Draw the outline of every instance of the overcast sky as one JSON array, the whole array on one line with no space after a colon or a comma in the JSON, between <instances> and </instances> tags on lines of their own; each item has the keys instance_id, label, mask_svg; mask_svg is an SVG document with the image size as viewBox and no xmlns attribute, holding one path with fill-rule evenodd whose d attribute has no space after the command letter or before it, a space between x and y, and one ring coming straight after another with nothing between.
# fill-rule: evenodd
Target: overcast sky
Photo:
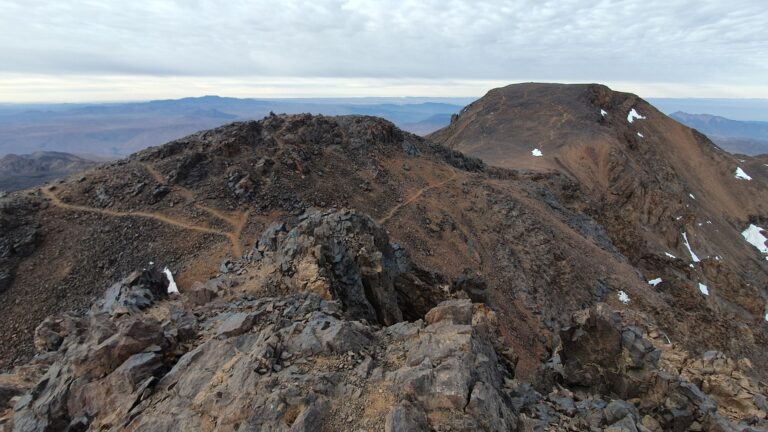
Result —
<instances>
[{"instance_id":1,"label":"overcast sky","mask_svg":"<svg viewBox=\"0 0 768 432\"><path fill-rule=\"evenodd\" d=\"M339 96L479 96L492 87L520 81L597 82L650 97L768 97L768 6L765 0L647 0L471 1L449 0L384 1L350 0L277 1L145 0L115 1L81 0L0 0L0 102L131 100L211 94L245 97Z\"/></svg>"}]
</instances>

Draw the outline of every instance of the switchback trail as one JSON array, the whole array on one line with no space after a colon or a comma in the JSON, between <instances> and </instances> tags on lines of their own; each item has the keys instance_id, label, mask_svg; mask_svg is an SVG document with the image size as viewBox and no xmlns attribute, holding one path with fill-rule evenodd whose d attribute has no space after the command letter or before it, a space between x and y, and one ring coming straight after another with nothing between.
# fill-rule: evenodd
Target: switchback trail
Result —
<instances>
[{"instance_id":1,"label":"switchback trail","mask_svg":"<svg viewBox=\"0 0 768 432\"><path fill-rule=\"evenodd\" d=\"M383 218L379 219L378 223L383 225L396 214L399 210L408 205L414 202L420 198L424 193L433 189L438 188L448 183L453 180L457 177L457 173L453 172L449 179L439 182L422 188L413 194L407 199L401 203L393 207Z\"/></svg>"},{"instance_id":2,"label":"switchback trail","mask_svg":"<svg viewBox=\"0 0 768 432\"><path fill-rule=\"evenodd\" d=\"M49 199L54 206L64 209L75 211L79 211L100 214L113 217L137 217L155 220L169 225L188 230L204 233L218 235L226 237L230 240L233 254L236 256L242 255L242 247L239 240L239 231L243 229L241 225L237 233L232 233L220 231L209 227L193 224L161 214L139 211L125 212L66 203L61 200L50 188L40 188L43 195Z\"/></svg>"},{"instance_id":3,"label":"switchback trail","mask_svg":"<svg viewBox=\"0 0 768 432\"><path fill-rule=\"evenodd\" d=\"M194 192L186 187L180 185L176 185L172 188L177 191L190 202L192 202L195 208L208 213L212 216L225 222L233 228L233 231L228 233L217 231L221 234L228 236L232 242L233 248L233 252L239 257L242 253L242 245L240 242L240 236L242 231L248 220L249 211L239 212L233 216L227 214L219 210L195 202ZM167 184L166 180L158 170L148 163L141 162L141 164L155 181L160 184Z\"/></svg>"}]
</instances>

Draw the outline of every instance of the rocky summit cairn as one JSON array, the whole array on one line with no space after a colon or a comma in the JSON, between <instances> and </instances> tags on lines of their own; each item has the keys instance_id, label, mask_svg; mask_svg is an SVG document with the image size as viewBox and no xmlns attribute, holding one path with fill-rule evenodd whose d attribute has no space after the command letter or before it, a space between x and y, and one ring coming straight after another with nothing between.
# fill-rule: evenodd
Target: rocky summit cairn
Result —
<instances>
[{"instance_id":1,"label":"rocky summit cairn","mask_svg":"<svg viewBox=\"0 0 768 432\"><path fill-rule=\"evenodd\" d=\"M533 386L515 379L516 355L501 343L496 313L480 301L484 285L480 276L467 274L453 281L417 268L371 217L352 211L308 211L291 228L282 222L268 227L244 258L226 263L227 273L178 294L167 295L168 280L156 267L135 273L108 289L106 295L86 313L51 316L36 331L37 356L30 363L0 376L1 430L21 431L148 430L287 431L363 430L410 431L472 431L595 430L628 431L695 430L728 431L745 430L736 423L762 425L766 404L759 385L740 372L742 366L715 352L685 363L685 355L650 337L642 327L624 324L622 317L603 304L573 314L570 325L562 329ZM676 359L686 366L663 370L662 365ZM742 390L727 393L734 384Z\"/></svg>"}]
</instances>

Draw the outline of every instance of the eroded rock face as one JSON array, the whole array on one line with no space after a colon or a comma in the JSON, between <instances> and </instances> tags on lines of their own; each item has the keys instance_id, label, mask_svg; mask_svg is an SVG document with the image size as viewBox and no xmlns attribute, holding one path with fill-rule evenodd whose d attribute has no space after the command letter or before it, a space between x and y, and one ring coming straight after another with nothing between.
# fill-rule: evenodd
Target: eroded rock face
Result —
<instances>
[{"instance_id":1,"label":"eroded rock face","mask_svg":"<svg viewBox=\"0 0 768 432\"><path fill-rule=\"evenodd\" d=\"M660 353L651 343L643 338L641 329L633 326L622 327L618 316L605 304L600 304L594 308L585 310L573 315L571 325L560 332L561 348L559 355L562 366L562 377L566 384L594 389L598 393L614 393L623 398L632 398L643 392L643 386L647 382L649 373L656 368Z\"/></svg>"},{"instance_id":2,"label":"eroded rock face","mask_svg":"<svg viewBox=\"0 0 768 432\"><path fill-rule=\"evenodd\" d=\"M736 362L725 357L722 353L710 352L700 357L688 358L687 353L674 350L670 344L652 340L640 326L623 324L621 317L603 303L592 308L575 313L569 326L560 331L560 342L553 357L544 369L544 389L558 387L550 383L559 382L576 394L576 400L616 398L605 406L603 413L604 425L611 425L607 430L724 430L760 430L746 427L766 428L766 411L760 406L764 400L759 384L742 371L742 366L748 366L748 361ZM563 398L550 395L547 401L562 412ZM593 417L591 426L599 425ZM576 411L583 411L577 404Z\"/></svg>"},{"instance_id":3,"label":"eroded rock face","mask_svg":"<svg viewBox=\"0 0 768 432\"><path fill-rule=\"evenodd\" d=\"M256 262L262 273L267 269L272 273L262 284L278 287L287 292L310 291L327 300L339 299L345 311L353 317L387 325L397 323L407 317L422 316L429 308L449 295L448 283L443 287L441 278L414 268L399 247L390 245L385 230L368 216L350 210L334 211L309 210L301 217L299 223L289 231L283 223L274 224L265 231L248 258Z\"/></svg>"},{"instance_id":4,"label":"eroded rock face","mask_svg":"<svg viewBox=\"0 0 768 432\"><path fill-rule=\"evenodd\" d=\"M156 301L167 297L167 292L169 281L159 268L152 268L143 272L134 272L122 281L115 284L109 288L106 292L104 300L100 304L101 311L113 315L123 314L140 310L147 308Z\"/></svg>"},{"instance_id":5,"label":"eroded rock face","mask_svg":"<svg viewBox=\"0 0 768 432\"><path fill-rule=\"evenodd\" d=\"M469 274L450 284L441 276L414 267L401 247L390 245L386 233L368 216L346 211L314 212L304 215L293 229L279 223L267 229L249 256L228 266L239 270L193 286L179 296L166 296L167 282L157 269L133 274L115 286L85 314L50 317L37 328L36 339L40 353L31 364L0 377L0 430L29 431L89 430L336 431L539 431L607 430L614 431L711 430L729 431L765 425L764 390L742 370L746 366L713 352L695 360L666 350L640 326L628 325L604 303L574 314L535 387L515 379L515 354L501 343L496 313L482 302L484 286L480 274ZM246 286L255 282L271 287L258 296Z\"/></svg>"},{"instance_id":6,"label":"eroded rock face","mask_svg":"<svg viewBox=\"0 0 768 432\"><path fill-rule=\"evenodd\" d=\"M313 292L278 298L232 300L214 311L195 311L204 317L197 326L202 336L185 349L174 335L179 332L180 320L155 321L148 317L152 310L115 316L96 312L83 319L84 331L66 336L44 376L16 405L12 428L17 431L82 429L99 430L231 430L355 430L359 428L399 431L438 428L445 430L514 430L517 420L502 384L513 373L501 366L494 348L494 314L484 306L465 300L444 302L428 313L428 322L403 322L387 327L376 327L347 317L338 301L326 301ZM179 349L189 350L178 356Z\"/></svg>"}]
</instances>

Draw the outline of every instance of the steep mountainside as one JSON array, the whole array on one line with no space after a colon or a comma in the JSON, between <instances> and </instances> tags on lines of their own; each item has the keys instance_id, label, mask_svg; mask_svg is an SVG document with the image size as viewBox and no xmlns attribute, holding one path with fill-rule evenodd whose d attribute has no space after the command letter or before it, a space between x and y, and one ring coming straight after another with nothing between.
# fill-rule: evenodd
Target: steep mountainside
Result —
<instances>
[{"instance_id":1,"label":"steep mountainside","mask_svg":"<svg viewBox=\"0 0 768 432\"><path fill-rule=\"evenodd\" d=\"M670 119L636 96L612 91L606 87L597 85L523 84L492 90L486 96L465 108L450 126L431 135L431 139L484 160L493 165L539 173L560 173L573 181L585 195L569 199L570 191L553 190L571 208L589 213L605 228L613 242L642 272L646 280L663 280L652 289L659 291L688 290L691 298L700 296L699 284L707 287L706 303L710 307L746 320L744 325L753 328L762 324L747 322L763 315L766 295L766 261L758 250L743 239L741 233L751 225L765 227L768 211L768 191L761 172L766 167L750 164L723 151L702 135Z\"/></svg>"},{"instance_id":2,"label":"steep mountainside","mask_svg":"<svg viewBox=\"0 0 768 432\"><path fill-rule=\"evenodd\" d=\"M31 154L20 155L10 154L0 158L0 191L15 191L35 186L51 180L66 176L95 166L98 162L67 153L55 152L36 152Z\"/></svg>"},{"instance_id":3,"label":"steep mountainside","mask_svg":"<svg viewBox=\"0 0 768 432\"><path fill-rule=\"evenodd\" d=\"M678 425L697 427L763 421L766 327L763 318L767 277L764 258L736 230L751 215L762 224L764 200L743 208L744 197L720 196L735 191L765 193L752 180L718 185L682 183L692 173L627 160L633 130L600 116L599 107L618 113L629 96L604 91L594 122L599 133L586 128L573 132L585 147L588 136L605 138L590 160L574 158L571 167L546 157L561 151L566 162L569 144L538 142L543 154L530 169L495 168L371 117L270 116L261 121L237 123L202 132L89 171L54 186L12 194L0 201L0 323L3 366L19 366L0 378L0 402L16 405L0 419L20 430L98 429L323 430L527 430L554 423L569 431L624 422L654 430ZM722 199L730 206L711 217L714 235L694 226L711 208L682 199L690 190L698 200ZM475 103L452 122L453 138L477 128L468 119ZM712 145L672 121L692 148ZM680 239L682 226L701 261L692 263ZM171 284L157 270L168 266L181 294L165 295ZM471 117L488 131L487 117L507 115L500 109ZM667 184L639 176L652 168L663 170ZM728 162L729 156L714 149L694 156ZM651 120L652 108L635 99L636 109ZM606 148L628 140L627 149ZM32 363L22 366L34 351L40 353ZM548 126L554 138L566 132Z\"/></svg>"}]
</instances>

